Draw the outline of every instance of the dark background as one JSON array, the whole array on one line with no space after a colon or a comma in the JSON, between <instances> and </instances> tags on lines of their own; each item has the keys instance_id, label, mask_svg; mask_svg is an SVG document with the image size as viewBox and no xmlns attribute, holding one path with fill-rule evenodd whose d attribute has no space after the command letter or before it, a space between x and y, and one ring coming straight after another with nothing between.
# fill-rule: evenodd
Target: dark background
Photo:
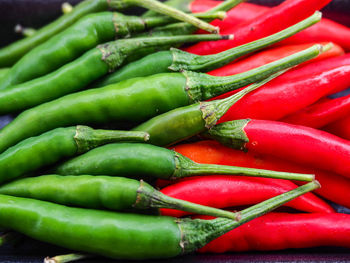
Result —
<instances>
[{"instance_id":1,"label":"dark background","mask_svg":"<svg viewBox=\"0 0 350 263\"><path fill-rule=\"evenodd\" d=\"M287 250L278 252L256 252L213 255L208 254L202 255L190 255L173 259L153 261L152 262L186 263L191 262L203 263L252 262L350 262L350 255L349 250L340 248L314 248L310 249ZM59 0L0 0L0 47L22 37L14 32L14 28L17 23L27 27L39 28L48 23L61 14L61 6L62 2L68 2L75 4L81 0L71 0L67 1ZM23 238L19 243L14 246L6 245L0 248L0 262L34 262L43 262L44 257L70 253L72 252L55 246L36 241L28 238ZM333 0L330 5L323 10L326 16L346 25L350 26L350 0ZM284 0L251 0L251 2L273 6ZM8 116L0 116L0 128L7 124L12 118ZM108 259L98 258L83 261L86 262L117 262ZM349 210L335 205L338 211L349 213ZM130 10L133 14L143 12L141 8Z\"/></svg>"}]
</instances>

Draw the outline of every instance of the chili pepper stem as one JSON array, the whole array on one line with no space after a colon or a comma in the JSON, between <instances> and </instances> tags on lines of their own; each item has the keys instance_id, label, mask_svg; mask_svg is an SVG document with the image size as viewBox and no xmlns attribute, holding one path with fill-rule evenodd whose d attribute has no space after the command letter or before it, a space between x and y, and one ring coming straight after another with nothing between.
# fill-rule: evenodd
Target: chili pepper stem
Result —
<instances>
[{"instance_id":1,"label":"chili pepper stem","mask_svg":"<svg viewBox=\"0 0 350 263\"><path fill-rule=\"evenodd\" d=\"M137 141L144 142L149 140L149 134L144 132L129 132L121 131L113 130L115 131L105 130L96 130L86 126L76 126L76 133L74 139L77 145L78 152L85 152L100 145L106 144L112 142L119 141Z\"/></svg>"},{"instance_id":2,"label":"chili pepper stem","mask_svg":"<svg viewBox=\"0 0 350 263\"><path fill-rule=\"evenodd\" d=\"M186 233L182 240L183 253L189 253L197 250L218 237L243 224L267 213L303 194L314 190L320 187L320 185L316 180L307 184L258 204L241 211L240 214L240 221L235 221L223 218L219 218L212 220L208 220L206 224L203 220L190 220L186 219L180 220L178 223L182 233Z\"/></svg>"},{"instance_id":3,"label":"chili pepper stem","mask_svg":"<svg viewBox=\"0 0 350 263\"><path fill-rule=\"evenodd\" d=\"M77 253L73 253L71 254L61 255L53 257L47 257L44 259L44 263L64 263L71 262L79 260L94 257L91 255Z\"/></svg>"},{"instance_id":4,"label":"chili pepper stem","mask_svg":"<svg viewBox=\"0 0 350 263\"><path fill-rule=\"evenodd\" d=\"M187 79L188 92L191 98L195 101L201 101L209 99L227 92L254 82L260 81L274 73L279 71L299 64L315 57L322 51L322 45L317 44L309 48L289 56L243 73L225 77L218 77L190 71L183 71L183 73Z\"/></svg>"},{"instance_id":5,"label":"chili pepper stem","mask_svg":"<svg viewBox=\"0 0 350 263\"><path fill-rule=\"evenodd\" d=\"M196 42L206 40L216 40L229 39L232 35L223 35L225 36L210 34L208 35L187 35L168 37L150 37L129 39L125 39L109 42L96 47L101 51L102 55L102 60L108 65L109 71L113 71L124 62L125 58L137 50L142 48L151 47L164 46L179 43L192 42Z\"/></svg>"},{"instance_id":6,"label":"chili pepper stem","mask_svg":"<svg viewBox=\"0 0 350 263\"><path fill-rule=\"evenodd\" d=\"M224 1L220 4L215 7L214 7L208 11L207 11L208 13L224 10L229 10L235 7L241 3L245 1L246 0L226 0L228 1Z\"/></svg>"},{"instance_id":7,"label":"chili pepper stem","mask_svg":"<svg viewBox=\"0 0 350 263\"><path fill-rule=\"evenodd\" d=\"M227 175L235 175L233 174L248 176L270 178L306 181L310 182L315 180L315 175L311 174L302 174L296 173L280 172L268 170L250 168L242 167L221 165L207 164L197 163L182 155L176 153L176 166L179 167L171 178L173 180L180 178L188 177L198 175L212 175L216 174Z\"/></svg>"},{"instance_id":8,"label":"chili pepper stem","mask_svg":"<svg viewBox=\"0 0 350 263\"><path fill-rule=\"evenodd\" d=\"M315 14L304 20L288 28L277 33L261 39L221 52L217 54L203 56L197 55L173 48L171 49L173 60L172 64L168 69L175 71L185 70L206 72L216 68L218 68L230 62L239 57L278 42L291 36L311 26L320 21L322 17L322 13L316 11Z\"/></svg>"},{"instance_id":9,"label":"chili pepper stem","mask_svg":"<svg viewBox=\"0 0 350 263\"><path fill-rule=\"evenodd\" d=\"M209 130L214 126L221 117L227 112L229 108L246 95L251 92L262 86L278 76L283 74L288 69L281 71L274 74L262 81L252 84L246 88L235 94L225 99L212 101L208 102L201 102L201 110L203 114L203 118L206 124L206 128Z\"/></svg>"},{"instance_id":10,"label":"chili pepper stem","mask_svg":"<svg viewBox=\"0 0 350 263\"><path fill-rule=\"evenodd\" d=\"M173 198L165 195L160 192L155 190L152 188L145 186L144 182L141 180L139 188L137 192L138 193L137 200L134 207L139 208L162 208L166 207L167 208L174 209L200 214L210 215L214 216L227 218L237 220L238 214L223 210L205 206L200 205L182 200Z\"/></svg>"},{"instance_id":11,"label":"chili pepper stem","mask_svg":"<svg viewBox=\"0 0 350 263\"><path fill-rule=\"evenodd\" d=\"M125 7L133 5L137 5L172 17L182 21L186 22L204 30L213 33L219 33L219 28L211 25L197 18L192 16L172 7L166 5L162 3L155 0L111 0L110 5L115 8Z\"/></svg>"}]
</instances>

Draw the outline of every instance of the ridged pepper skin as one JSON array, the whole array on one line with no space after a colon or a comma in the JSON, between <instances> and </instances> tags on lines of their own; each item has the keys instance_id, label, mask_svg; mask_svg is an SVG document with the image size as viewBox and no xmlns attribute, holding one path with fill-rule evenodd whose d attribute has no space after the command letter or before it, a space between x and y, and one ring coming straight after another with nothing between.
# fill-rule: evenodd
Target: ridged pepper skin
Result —
<instances>
[{"instance_id":1,"label":"ridged pepper skin","mask_svg":"<svg viewBox=\"0 0 350 263\"><path fill-rule=\"evenodd\" d=\"M44 167L54 164L60 160L82 153L86 152L95 147L111 142L126 141L144 141L149 137L144 133L132 133L124 131L92 130L94 129L84 126L76 126L78 127L58 128L38 136L29 138L8 149L0 155L0 183L12 180Z\"/></svg>"},{"instance_id":2,"label":"ridged pepper skin","mask_svg":"<svg viewBox=\"0 0 350 263\"><path fill-rule=\"evenodd\" d=\"M185 36L165 37L130 39L122 39L110 42L100 45L88 51L82 56L45 76L20 84L4 90L0 94L0 114L4 114L18 112L55 99L71 93L76 92L84 88L91 82L121 66L129 57L138 58L143 51L147 51L148 47L156 47L161 50L158 44L167 43L174 43L190 41L201 41L197 34ZM222 37L218 35L203 35L205 40L207 38L214 39L221 39Z\"/></svg>"},{"instance_id":3,"label":"ridged pepper skin","mask_svg":"<svg viewBox=\"0 0 350 263\"><path fill-rule=\"evenodd\" d=\"M160 216L149 216L136 214L120 213L78 208L73 208L37 200L0 195L0 215L1 225L31 237L35 239L58 245L76 251L82 251L114 258L125 259L165 258L180 255L182 250L180 246L181 236L181 232L178 225L173 218Z\"/></svg>"},{"instance_id":4,"label":"ridged pepper skin","mask_svg":"<svg viewBox=\"0 0 350 263\"><path fill-rule=\"evenodd\" d=\"M87 0L89 1L84 1L75 7L73 12L64 15L59 18L53 22L37 31L33 36L24 39L16 42L0 50L0 67L11 66L15 63L24 55L29 51L57 34L76 22L82 17L88 14L107 10L108 4L106 0Z\"/></svg>"},{"instance_id":5,"label":"ridged pepper skin","mask_svg":"<svg viewBox=\"0 0 350 263\"><path fill-rule=\"evenodd\" d=\"M0 152L26 138L38 135L58 127L69 126L79 123L107 123L113 121L122 121L140 122L160 113L181 106L190 104L191 100L185 90L186 84L186 78L180 73L175 73L170 76L168 74L156 75L141 79L132 79L102 88L88 90L68 95L25 111L19 115L9 124L0 131L1 138L5 137L8 139L0 140Z\"/></svg>"},{"instance_id":6,"label":"ridged pepper skin","mask_svg":"<svg viewBox=\"0 0 350 263\"><path fill-rule=\"evenodd\" d=\"M325 214L314 213L310 214L269 213L225 234L199 250L200 253L219 253L232 252L255 251L271 251L296 248L301 248L320 247L324 246L329 247L350 247L350 228L349 224L350 216L346 214L337 213ZM195 218L208 219L212 219L212 217L200 216Z\"/></svg>"}]
</instances>

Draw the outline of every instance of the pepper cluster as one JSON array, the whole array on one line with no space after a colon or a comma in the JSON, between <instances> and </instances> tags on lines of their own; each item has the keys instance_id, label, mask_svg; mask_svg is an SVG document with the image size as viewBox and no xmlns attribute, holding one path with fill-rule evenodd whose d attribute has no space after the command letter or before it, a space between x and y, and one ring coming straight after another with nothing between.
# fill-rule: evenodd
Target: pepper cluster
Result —
<instances>
[{"instance_id":1,"label":"pepper cluster","mask_svg":"<svg viewBox=\"0 0 350 263\"><path fill-rule=\"evenodd\" d=\"M350 29L323 18L318 10L327 5L331 0L287 0L273 8L263 7L237 0L216 1L208 0L170 0L163 4L154 0L85 0L76 6L67 8L63 16L27 37L0 50L0 66L9 68L0 69L0 114L19 114L0 131L0 225L4 232L0 237L0 244L16 238L20 233L39 240L82 252L120 259L167 258L194 252L216 252L296 248L325 245L350 247L346 220L349 216L336 213L332 207L317 195L350 208L350 149L349 96L332 99L327 96L350 87L350 58L345 53L350 47L345 35L350 37ZM133 4L151 9L141 17L112 12L107 9L122 10ZM53 257L54 262L67 262L87 257L86 253ZM265 214L283 205L295 212ZM272 232L271 228L279 235L277 239L267 238L261 233ZM175 48L187 42L201 42L182 49ZM316 230L305 235L295 235L311 228ZM228 210L248 207L238 212Z\"/></svg>"}]
</instances>

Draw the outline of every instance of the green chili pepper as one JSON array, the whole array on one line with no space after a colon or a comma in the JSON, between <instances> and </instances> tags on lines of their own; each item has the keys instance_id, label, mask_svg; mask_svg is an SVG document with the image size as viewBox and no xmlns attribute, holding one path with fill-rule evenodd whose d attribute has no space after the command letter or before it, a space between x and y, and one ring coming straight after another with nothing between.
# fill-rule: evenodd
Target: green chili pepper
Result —
<instances>
[{"instance_id":1,"label":"green chili pepper","mask_svg":"<svg viewBox=\"0 0 350 263\"><path fill-rule=\"evenodd\" d=\"M0 194L23 197L56 203L65 205L97 209L125 210L136 209L167 208L191 212L198 214L202 214L228 218L237 220L237 214L223 210L200 205L166 196L145 182L122 177L96 176L87 175L71 176L45 175L43 176L26 178L15 181L0 187Z\"/></svg>"},{"instance_id":2,"label":"green chili pepper","mask_svg":"<svg viewBox=\"0 0 350 263\"><path fill-rule=\"evenodd\" d=\"M146 49L151 46L155 46L160 49L164 43L172 43L194 41L200 41L206 39L218 40L228 38L225 36L215 35L193 35L185 36L165 37L130 39L123 39L101 45L87 52L81 57L51 73L42 77L26 82L0 92L0 114L4 114L16 112L29 108L80 90L86 87L88 84L118 67L123 64L126 58L131 55L135 58L138 57L140 50Z\"/></svg>"},{"instance_id":3,"label":"green chili pepper","mask_svg":"<svg viewBox=\"0 0 350 263\"><path fill-rule=\"evenodd\" d=\"M224 77L216 77L205 74L186 71L179 73L164 73L142 78L129 79L103 88L92 89L68 95L32 108L22 113L0 131L0 152L28 137L35 136L52 129L59 127L70 126L78 124L99 124L113 122L130 122L139 123L159 114L196 102L206 100L227 92L247 85L253 82L259 81L274 73L302 62L319 54L321 46L317 45L306 50L252 70L232 76Z\"/></svg>"},{"instance_id":4,"label":"green chili pepper","mask_svg":"<svg viewBox=\"0 0 350 263\"><path fill-rule=\"evenodd\" d=\"M31 137L8 149L0 155L0 183L25 175L40 168L54 163L65 158L89 151L91 149L110 142L127 141L145 141L149 138L147 133L132 133L124 131L95 130L85 126L76 126L78 127L58 128L36 137Z\"/></svg>"},{"instance_id":5,"label":"green chili pepper","mask_svg":"<svg viewBox=\"0 0 350 263\"><path fill-rule=\"evenodd\" d=\"M214 55L200 56L176 49L172 49L169 51L163 51L151 54L141 59L128 64L115 72L107 76L95 84L94 87L99 87L109 85L127 79L137 77L142 77L165 72L187 70L205 72L218 68L242 56L266 47L293 35L302 30L311 26L320 21L322 16L320 12L316 12L315 14L304 20L288 28L270 36L228 50Z\"/></svg>"},{"instance_id":6,"label":"green chili pepper","mask_svg":"<svg viewBox=\"0 0 350 263\"><path fill-rule=\"evenodd\" d=\"M10 68L1 68L0 71L0 82L2 78L6 76L5 75L10 71Z\"/></svg>"},{"instance_id":7,"label":"green chili pepper","mask_svg":"<svg viewBox=\"0 0 350 263\"><path fill-rule=\"evenodd\" d=\"M190 6L189 7L190 3L194 0L168 0L164 2L164 4L175 8L180 10L186 13L191 13ZM149 10L143 14L142 17L153 17L159 15L157 12L150 10Z\"/></svg>"},{"instance_id":8,"label":"green chili pepper","mask_svg":"<svg viewBox=\"0 0 350 263\"><path fill-rule=\"evenodd\" d=\"M300 174L270 171L268 170L254 169L241 167L196 163L184 156L171 150L147 144L133 143L117 143L106 145L93 149L86 153L65 162L59 165L49 172L62 175L80 175L85 174L98 175L123 176L133 178L144 179L148 181L152 181L156 178L170 180L199 175L213 175L217 174L234 175L240 175L260 177L279 178L292 180L313 181L315 176L307 174Z\"/></svg>"},{"instance_id":9,"label":"green chili pepper","mask_svg":"<svg viewBox=\"0 0 350 263\"><path fill-rule=\"evenodd\" d=\"M66 15L62 16L53 22L37 31L33 36L20 40L4 48L0 49L0 67L4 67L11 66L29 51L47 40L53 36L57 34L69 26L73 24L79 19L87 14L92 13L108 10L108 4L106 0L91 0L89 1L84 1L79 4L75 7L74 11Z\"/></svg>"},{"instance_id":10,"label":"green chili pepper","mask_svg":"<svg viewBox=\"0 0 350 263\"><path fill-rule=\"evenodd\" d=\"M123 9L135 5L144 7L173 17L176 19L191 23L196 26L200 26L203 30L216 31L216 28L190 15L188 15L179 10L167 6L155 0L86 0L74 7L73 11L60 17L60 18L39 30L32 36L16 42L0 50L0 67L4 67L11 66L30 50L54 36L74 23L82 17L88 14L106 11L110 8L115 9Z\"/></svg>"},{"instance_id":11,"label":"green chili pepper","mask_svg":"<svg viewBox=\"0 0 350 263\"><path fill-rule=\"evenodd\" d=\"M281 72L270 77L265 80L252 85L245 89L225 99L206 102L202 102L172 110L155 117L136 127L132 130L139 131L144 131L150 134L150 138L149 143L161 146L167 146L188 138L212 128L217 122L227 111L230 107L245 95L263 85L272 79L281 74ZM321 45L314 45L314 46L303 51L297 53L291 56L297 55L300 60L298 61L294 61L288 66L290 67L294 66L307 60L315 57L321 52ZM285 69L286 67L280 69Z\"/></svg>"},{"instance_id":12,"label":"green chili pepper","mask_svg":"<svg viewBox=\"0 0 350 263\"><path fill-rule=\"evenodd\" d=\"M276 208L281 205L303 194L318 188L320 184L312 182L293 190L241 211L239 221L222 218L207 220L176 219L171 217L130 214L78 208L73 208L47 202L30 199L0 195L0 219L1 225L36 239L71 249L119 259L139 259L168 258L195 251L212 240L237 227Z\"/></svg>"},{"instance_id":13,"label":"green chili pepper","mask_svg":"<svg viewBox=\"0 0 350 263\"><path fill-rule=\"evenodd\" d=\"M8 87L34 79L54 71L67 63L77 58L85 52L95 47L99 44L118 38L122 38L130 35L135 32L140 32L158 25L162 25L170 23L174 19L167 17L159 17L142 19L134 16L126 16L120 13L103 12L95 14L87 15L73 25L32 50L13 66L10 71L0 85L0 89L10 88ZM211 15L203 16L211 18L221 16L222 12Z\"/></svg>"}]
</instances>

